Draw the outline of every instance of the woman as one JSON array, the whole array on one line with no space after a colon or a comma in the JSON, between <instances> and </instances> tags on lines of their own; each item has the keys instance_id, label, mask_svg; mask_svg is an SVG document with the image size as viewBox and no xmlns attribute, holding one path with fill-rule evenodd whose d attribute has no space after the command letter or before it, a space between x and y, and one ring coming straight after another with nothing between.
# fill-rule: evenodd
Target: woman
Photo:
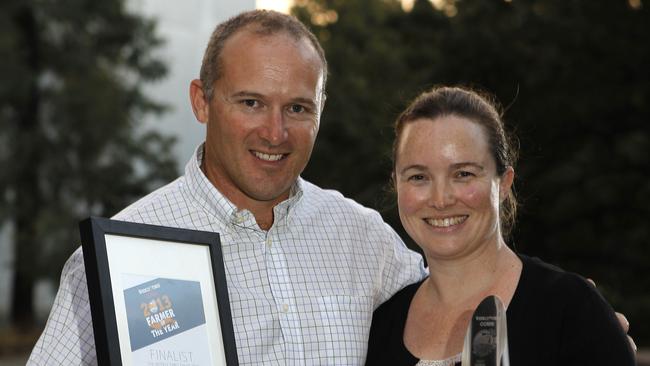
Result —
<instances>
[{"instance_id":1,"label":"woman","mask_svg":"<svg viewBox=\"0 0 650 366\"><path fill-rule=\"evenodd\" d=\"M613 311L593 286L577 275L565 272L538 259L517 254L507 246L505 240L514 220L516 204L512 189L514 174L515 153L505 134L502 121L494 105L486 98L471 90L455 87L439 87L418 97L398 118L395 126L396 136L393 150L394 166L393 178L397 194L400 218L407 232L423 250L430 268L430 277L405 288L375 311L370 337L367 365L458 365L468 324L474 310L487 295L497 295L507 308L508 342L511 365L635 365L634 354Z\"/></svg>"}]
</instances>

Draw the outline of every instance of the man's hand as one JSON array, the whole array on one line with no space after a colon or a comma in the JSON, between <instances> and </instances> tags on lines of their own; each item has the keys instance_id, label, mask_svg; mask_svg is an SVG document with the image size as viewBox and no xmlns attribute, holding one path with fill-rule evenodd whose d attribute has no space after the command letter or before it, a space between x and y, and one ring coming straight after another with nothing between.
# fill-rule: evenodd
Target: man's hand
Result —
<instances>
[{"instance_id":1,"label":"man's hand","mask_svg":"<svg viewBox=\"0 0 650 366\"><path fill-rule=\"evenodd\" d=\"M626 334L628 333L629 329L629 322L626 317L622 314L618 312L615 313L620 324ZM637 352L637 347L633 339L628 334L627 336L631 346L635 353ZM595 288L596 286L595 282L591 279L587 277L587 281L591 283Z\"/></svg>"},{"instance_id":2,"label":"man's hand","mask_svg":"<svg viewBox=\"0 0 650 366\"><path fill-rule=\"evenodd\" d=\"M629 323L625 316L623 314L616 312L616 315L625 333L628 333L629 329ZM628 341L630 342L631 346L635 353L637 352L637 347L633 339L628 335Z\"/></svg>"}]
</instances>

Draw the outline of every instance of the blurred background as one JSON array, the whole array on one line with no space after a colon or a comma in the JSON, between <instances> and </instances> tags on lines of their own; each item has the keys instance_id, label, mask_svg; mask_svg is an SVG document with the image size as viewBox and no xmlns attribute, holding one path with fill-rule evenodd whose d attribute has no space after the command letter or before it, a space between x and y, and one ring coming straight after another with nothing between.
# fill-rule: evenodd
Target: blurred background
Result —
<instances>
[{"instance_id":1,"label":"blurred background","mask_svg":"<svg viewBox=\"0 0 650 366\"><path fill-rule=\"evenodd\" d=\"M209 34L217 23L241 11L257 7L292 12L315 32L325 49L330 67L327 103L313 157L303 176L326 188L336 189L364 204L376 208L402 234L389 184L392 121L414 96L436 84L465 84L493 92L502 104L508 128L518 136L521 148L516 188L522 207L510 244L518 250L594 279L614 308L626 314L631 323L630 333L641 349L650 348L650 170L650 21L647 0L413 0L299 0L291 1L130 0L2 0L0 8L0 365L23 364L43 327L56 291L63 262L79 245L77 222L90 215L111 216L134 200L177 176L205 132L190 113L188 83L196 77ZM645 352L639 353L640 364L650 364Z\"/></svg>"}]
</instances>

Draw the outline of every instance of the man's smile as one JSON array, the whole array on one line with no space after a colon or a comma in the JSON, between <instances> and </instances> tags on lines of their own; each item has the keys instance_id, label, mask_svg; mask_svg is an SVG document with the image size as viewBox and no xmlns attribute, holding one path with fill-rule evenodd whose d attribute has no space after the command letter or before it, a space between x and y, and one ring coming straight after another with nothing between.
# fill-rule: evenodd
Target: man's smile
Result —
<instances>
[{"instance_id":1,"label":"man's smile","mask_svg":"<svg viewBox=\"0 0 650 366\"><path fill-rule=\"evenodd\" d=\"M287 156L289 155L287 154L270 154L257 151L253 150L251 150L252 154L258 158L265 161L273 162L278 161L282 159Z\"/></svg>"}]
</instances>

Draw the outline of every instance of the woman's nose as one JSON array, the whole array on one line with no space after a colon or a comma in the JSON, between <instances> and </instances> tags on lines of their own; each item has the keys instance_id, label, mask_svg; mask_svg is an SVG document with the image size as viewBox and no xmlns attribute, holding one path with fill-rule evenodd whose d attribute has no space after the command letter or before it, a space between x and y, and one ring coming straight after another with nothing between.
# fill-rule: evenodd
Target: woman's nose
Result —
<instances>
[{"instance_id":1,"label":"woman's nose","mask_svg":"<svg viewBox=\"0 0 650 366\"><path fill-rule=\"evenodd\" d=\"M437 209L444 209L454 204L455 200L454 194L452 188L448 182L444 181L445 182L434 182L431 189L430 193L429 202L429 206L433 207Z\"/></svg>"}]
</instances>

